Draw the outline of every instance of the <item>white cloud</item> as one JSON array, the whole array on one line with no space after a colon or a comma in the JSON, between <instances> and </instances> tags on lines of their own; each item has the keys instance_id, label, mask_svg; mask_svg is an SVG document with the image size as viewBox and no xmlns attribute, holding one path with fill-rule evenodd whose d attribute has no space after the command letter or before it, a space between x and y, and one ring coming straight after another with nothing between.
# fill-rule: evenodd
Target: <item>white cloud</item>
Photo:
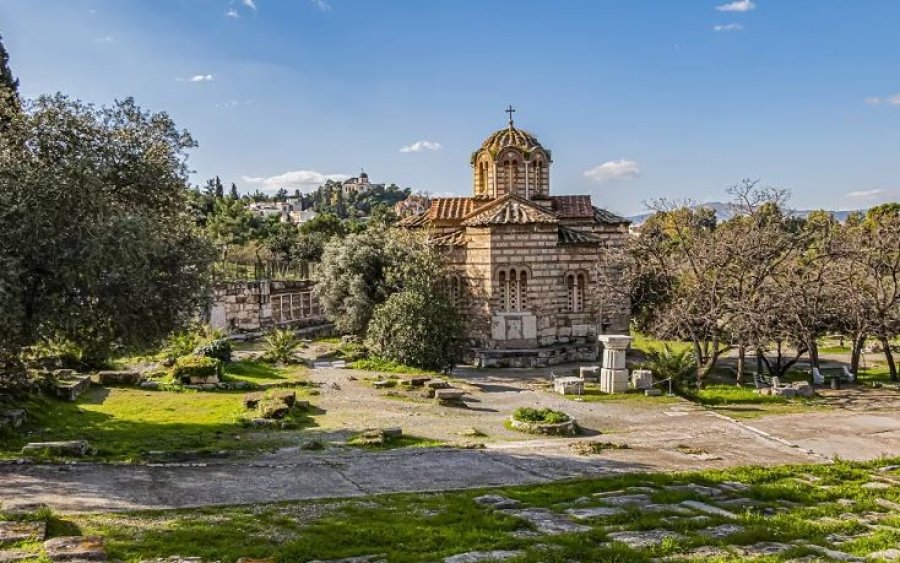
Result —
<instances>
[{"instance_id":1,"label":"white cloud","mask_svg":"<svg viewBox=\"0 0 900 563\"><path fill-rule=\"evenodd\" d=\"M605 183L610 181L634 178L640 176L640 170L637 162L630 160L621 159L614 161L607 161L591 169L584 172L584 176L598 183Z\"/></svg>"},{"instance_id":2,"label":"white cloud","mask_svg":"<svg viewBox=\"0 0 900 563\"><path fill-rule=\"evenodd\" d=\"M256 185L268 190L275 190L280 188L291 189L314 189L323 184L328 180L338 181L342 181L350 177L344 174L326 174L311 170L295 170L286 172L270 177L251 177L243 176L243 181L250 184Z\"/></svg>"},{"instance_id":3,"label":"white cloud","mask_svg":"<svg viewBox=\"0 0 900 563\"><path fill-rule=\"evenodd\" d=\"M232 109L241 106L248 105L252 103L250 99L244 100L231 99L224 102L219 103L215 104L215 108L226 109Z\"/></svg>"},{"instance_id":4,"label":"white cloud","mask_svg":"<svg viewBox=\"0 0 900 563\"><path fill-rule=\"evenodd\" d=\"M747 12L754 9L756 6L752 0L737 0L729 3L717 6L715 9L723 12Z\"/></svg>"},{"instance_id":5,"label":"white cloud","mask_svg":"<svg viewBox=\"0 0 900 563\"><path fill-rule=\"evenodd\" d=\"M239 18L240 16L239 12L235 9L234 8L230 8L226 11L225 16L232 18Z\"/></svg>"},{"instance_id":6,"label":"white cloud","mask_svg":"<svg viewBox=\"0 0 900 563\"><path fill-rule=\"evenodd\" d=\"M716 25L713 27L714 31L719 32L725 32L740 31L744 29L744 25L736 23L730 23L732 24Z\"/></svg>"},{"instance_id":7,"label":"white cloud","mask_svg":"<svg viewBox=\"0 0 900 563\"><path fill-rule=\"evenodd\" d=\"M200 74L189 77L187 81L196 83L199 82L209 82L214 80L214 75L210 74Z\"/></svg>"},{"instance_id":8,"label":"white cloud","mask_svg":"<svg viewBox=\"0 0 900 563\"><path fill-rule=\"evenodd\" d=\"M256 12L257 8L257 7L254 0L242 0L242 4L248 8Z\"/></svg>"},{"instance_id":9,"label":"white cloud","mask_svg":"<svg viewBox=\"0 0 900 563\"><path fill-rule=\"evenodd\" d=\"M399 149L399 152L406 153L415 152L419 152L427 150L438 150L442 148L441 143L423 140L422 141L418 141L410 145L404 146Z\"/></svg>"},{"instance_id":10,"label":"white cloud","mask_svg":"<svg viewBox=\"0 0 900 563\"><path fill-rule=\"evenodd\" d=\"M870 190L866 190L852 191L845 194L845 197L855 199L868 199L876 197L886 193L886 190L882 189L872 189Z\"/></svg>"},{"instance_id":11,"label":"white cloud","mask_svg":"<svg viewBox=\"0 0 900 563\"><path fill-rule=\"evenodd\" d=\"M95 42L99 44L106 44L113 43L115 42L115 38L109 35L104 35L106 36L99 37L95 39Z\"/></svg>"},{"instance_id":12,"label":"white cloud","mask_svg":"<svg viewBox=\"0 0 900 563\"><path fill-rule=\"evenodd\" d=\"M331 6L327 0L311 0L314 5L320 10L324 12L331 11Z\"/></svg>"},{"instance_id":13,"label":"white cloud","mask_svg":"<svg viewBox=\"0 0 900 563\"><path fill-rule=\"evenodd\" d=\"M891 105L900 105L900 93L898 93L893 95L884 97L869 97L865 98L864 102L869 105L878 105L882 104Z\"/></svg>"}]
</instances>

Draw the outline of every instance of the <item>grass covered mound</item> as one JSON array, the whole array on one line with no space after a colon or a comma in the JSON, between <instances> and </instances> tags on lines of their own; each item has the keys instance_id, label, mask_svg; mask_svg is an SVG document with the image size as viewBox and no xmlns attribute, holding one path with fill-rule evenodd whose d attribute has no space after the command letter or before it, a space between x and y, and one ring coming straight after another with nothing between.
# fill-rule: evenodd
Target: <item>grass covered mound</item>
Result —
<instances>
[{"instance_id":1,"label":"grass covered mound","mask_svg":"<svg viewBox=\"0 0 900 563\"><path fill-rule=\"evenodd\" d=\"M529 407L520 407L513 412L513 419L520 422L546 424L558 424L568 422L572 419L567 414L547 408L538 409Z\"/></svg>"}]
</instances>

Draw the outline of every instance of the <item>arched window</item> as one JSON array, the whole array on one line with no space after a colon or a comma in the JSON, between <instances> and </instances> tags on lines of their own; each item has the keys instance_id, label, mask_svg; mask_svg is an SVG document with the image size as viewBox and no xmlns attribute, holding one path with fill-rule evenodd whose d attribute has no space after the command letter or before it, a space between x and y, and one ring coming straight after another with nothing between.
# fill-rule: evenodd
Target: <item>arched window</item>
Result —
<instances>
[{"instance_id":1,"label":"arched window","mask_svg":"<svg viewBox=\"0 0 900 563\"><path fill-rule=\"evenodd\" d=\"M500 309L503 312L516 312L525 310L527 306L527 295L528 273L524 268L521 269L511 268L508 270L499 270L498 277Z\"/></svg>"},{"instance_id":2,"label":"arched window","mask_svg":"<svg viewBox=\"0 0 900 563\"><path fill-rule=\"evenodd\" d=\"M510 159L505 161L506 168L507 172L507 193L513 193L513 188L514 188L517 165L516 161L514 159Z\"/></svg>"},{"instance_id":3,"label":"arched window","mask_svg":"<svg viewBox=\"0 0 900 563\"><path fill-rule=\"evenodd\" d=\"M487 163L483 161L479 163L478 174L478 194L487 194Z\"/></svg>"},{"instance_id":4,"label":"arched window","mask_svg":"<svg viewBox=\"0 0 900 563\"><path fill-rule=\"evenodd\" d=\"M568 312L583 312L585 304L585 292L586 280L585 273L570 273L566 275L567 305Z\"/></svg>"}]
</instances>

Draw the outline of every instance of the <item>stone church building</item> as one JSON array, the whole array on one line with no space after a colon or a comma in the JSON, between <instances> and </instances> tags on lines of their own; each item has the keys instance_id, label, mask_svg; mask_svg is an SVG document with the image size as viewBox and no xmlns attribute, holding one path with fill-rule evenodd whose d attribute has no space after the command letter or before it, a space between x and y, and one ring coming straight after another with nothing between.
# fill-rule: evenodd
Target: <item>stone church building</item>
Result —
<instances>
[{"instance_id":1,"label":"stone church building","mask_svg":"<svg viewBox=\"0 0 900 563\"><path fill-rule=\"evenodd\" d=\"M426 212L404 218L398 225L411 229L427 229L432 243L446 249L454 272L447 281L447 291L467 320L472 344L472 360L483 367L513 367L544 366L569 361L597 359L597 334L628 332L628 302L603 303L595 290L599 256L609 247L624 244L628 236L629 221L593 205L590 195L551 195L551 151L543 147L534 135L514 126L511 107L509 126L490 135L472 155L473 197L434 198Z\"/></svg>"}]
</instances>

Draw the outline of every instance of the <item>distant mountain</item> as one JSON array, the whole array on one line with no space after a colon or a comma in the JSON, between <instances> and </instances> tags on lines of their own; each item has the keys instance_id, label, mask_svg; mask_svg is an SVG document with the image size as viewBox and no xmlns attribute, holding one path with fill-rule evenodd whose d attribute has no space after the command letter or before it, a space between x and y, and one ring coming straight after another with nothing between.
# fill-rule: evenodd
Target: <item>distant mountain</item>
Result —
<instances>
[{"instance_id":1,"label":"distant mountain","mask_svg":"<svg viewBox=\"0 0 900 563\"><path fill-rule=\"evenodd\" d=\"M709 202L693 206L694 209L707 208L714 209L717 221L724 221L731 217L731 213L730 204L719 202ZM645 213L626 217L635 226L641 225L645 220L653 214L653 212ZM828 210L838 221L845 221L849 214L856 212L851 210L835 211ZM805 217L814 210L798 210L793 213L800 217Z\"/></svg>"}]
</instances>

